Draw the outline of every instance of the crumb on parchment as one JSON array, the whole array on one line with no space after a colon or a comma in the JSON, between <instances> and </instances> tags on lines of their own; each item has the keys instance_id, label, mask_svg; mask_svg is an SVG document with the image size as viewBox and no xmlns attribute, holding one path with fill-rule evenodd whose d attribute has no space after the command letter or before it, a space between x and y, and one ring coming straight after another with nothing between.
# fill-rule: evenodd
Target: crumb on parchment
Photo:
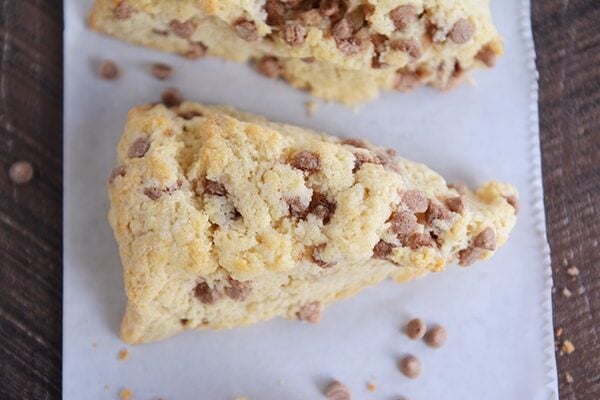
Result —
<instances>
[{"instance_id":1,"label":"crumb on parchment","mask_svg":"<svg viewBox=\"0 0 600 400\"><path fill-rule=\"evenodd\" d=\"M307 116L313 116L317 110L318 106L317 102L313 101L315 100L310 100L305 103L305 104Z\"/></svg>"},{"instance_id":2,"label":"crumb on parchment","mask_svg":"<svg viewBox=\"0 0 600 400\"><path fill-rule=\"evenodd\" d=\"M127 388L124 388L119 391L120 400L132 400L133 398L133 393L131 389Z\"/></svg>"},{"instance_id":3,"label":"crumb on parchment","mask_svg":"<svg viewBox=\"0 0 600 400\"><path fill-rule=\"evenodd\" d=\"M377 388L376 384L373 382L368 381L366 385L369 392L375 392Z\"/></svg>"},{"instance_id":4,"label":"crumb on parchment","mask_svg":"<svg viewBox=\"0 0 600 400\"><path fill-rule=\"evenodd\" d=\"M570 373L566 372L565 375L565 379L568 384L572 384L574 381L574 379Z\"/></svg>"},{"instance_id":5,"label":"crumb on parchment","mask_svg":"<svg viewBox=\"0 0 600 400\"><path fill-rule=\"evenodd\" d=\"M123 349L119 351L118 356L118 360L120 361L124 361L128 359L129 357L129 352L127 349Z\"/></svg>"},{"instance_id":6,"label":"crumb on parchment","mask_svg":"<svg viewBox=\"0 0 600 400\"><path fill-rule=\"evenodd\" d=\"M561 348L566 354L570 354L574 352L575 351L575 347L570 340L565 340L562 345Z\"/></svg>"}]
</instances>

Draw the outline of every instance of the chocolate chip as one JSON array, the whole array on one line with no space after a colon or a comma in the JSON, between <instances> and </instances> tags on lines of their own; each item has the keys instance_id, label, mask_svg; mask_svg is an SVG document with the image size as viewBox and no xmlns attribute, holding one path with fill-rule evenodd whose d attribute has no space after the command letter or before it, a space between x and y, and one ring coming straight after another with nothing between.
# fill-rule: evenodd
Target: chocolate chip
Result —
<instances>
[{"instance_id":1,"label":"chocolate chip","mask_svg":"<svg viewBox=\"0 0 600 400\"><path fill-rule=\"evenodd\" d=\"M317 10L316 9L312 9L307 11L300 14L299 18L302 23L307 26L315 26L320 24L323 19L323 15Z\"/></svg>"},{"instance_id":2,"label":"chocolate chip","mask_svg":"<svg viewBox=\"0 0 600 400\"><path fill-rule=\"evenodd\" d=\"M326 244L324 243L313 247L311 254L311 258L312 262L325 269L333 267L336 263L335 261L331 262L327 262L323 260L322 261L321 255L322 251L326 248Z\"/></svg>"},{"instance_id":3,"label":"chocolate chip","mask_svg":"<svg viewBox=\"0 0 600 400\"><path fill-rule=\"evenodd\" d=\"M409 24L417 19L418 12L415 6L409 5L402 5L393 9L390 13L390 17L396 29L401 30L405 29Z\"/></svg>"},{"instance_id":4,"label":"chocolate chip","mask_svg":"<svg viewBox=\"0 0 600 400\"><path fill-rule=\"evenodd\" d=\"M340 0L321 0L319 4L319 9L322 15L330 17L336 14L340 11L340 6L339 4Z\"/></svg>"},{"instance_id":5,"label":"chocolate chip","mask_svg":"<svg viewBox=\"0 0 600 400\"><path fill-rule=\"evenodd\" d=\"M172 75L173 69L172 67L167 64L161 63L155 63L152 67L152 73L156 78L160 80L164 80L168 78Z\"/></svg>"},{"instance_id":6,"label":"chocolate chip","mask_svg":"<svg viewBox=\"0 0 600 400\"><path fill-rule=\"evenodd\" d=\"M417 73L407 70L401 70L396 73L394 78L393 89L404 92L410 91L415 89L421 85L421 80Z\"/></svg>"},{"instance_id":7,"label":"chocolate chip","mask_svg":"<svg viewBox=\"0 0 600 400\"><path fill-rule=\"evenodd\" d=\"M162 194L162 190L156 186L145 187L143 193L149 198L154 201L158 200L161 196Z\"/></svg>"},{"instance_id":8,"label":"chocolate chip","mask_svg":"<svg viewBox=\"0 0 600 400\"><path fill-rule=\"evenodd\" d=\"M234 29L238 36L243 39L247 41L254 41L258 40L258 34L256 26L254 22L246 20L240 20L234 24Z\"/></svg>"},{"instance_id":9,"label":"chocolate chip","mask_svg":"<svg viewBox=\"0 0 600 400\"><path fill-rule=\"evenodd\" d=\"M496 237L495 232L491 227L487 227L474 238L473 245L478 248L492 251L496 249Z\"/></svg>"},{"instance_id":10,"label":"chocolate chip","mask_svg":"<svg viewBox=\"0 0 600 400\"><path fill-rule=\"evenodd\" d=\"M484 250L480 248L474 247L469 247L469 248L461 250L458 255L459 259L459 265L464 266L468 266L479 260L483 255Z\"/></svg>"},{"instance_id":11,"label":"chocolate chip","mask_svg":"<svg viewBox=\"0 0 600 400\"><path fill-rule=\"evenodd\" d=\"M281 66L278 59L272 56L264 56L257 62L256 67L257 71L263 75L269 78L274 79L279 77L281 73Z\"/></svg>"},{"instance_id":12,"label":"chocolate chip","mask_svg":"<svg viewBox=\"0 0 600 400\"><path fill-rule=\"evenodd\" d=\"M420 375L422 371L422 367L421 363L419 359L412 355L409 355L402 358L399 365L400 371L407 377L411 379L415 379Z\"/></svg>"},{"instance_id":13,"label":"chocolate chip","mask_svg":"<svg viewBox=\"0 0 600 400\"><path fill-rule=\"evenodd\" d=\"M98 69L98 74L102 79L109 80L114 80L118 78L120 74L120 69L114 61L110 60L104 60L100 65Z\"/></svg>"},{"instance_id":14,"label":"chocolate chip","mask_svg":"<svg viewBox=\"0 0 600 400\"><path fill-rule=\"evenodd\" d=\"M312 173L317 172L320 168L320 157L316 153L308 151L301 151L296 153L295 153L291 162L292 166L305 172Z\"/></svg>"},{"instance_id":15,"label":"chocolate chip","mask_svg":"<svg viewBox=\"0 0 600 400\"><path fill-rule=\"evenodd\" d=\"M305 40L306 32L306 28L296 21L287 21L282 32L285 42L291 46L299 46L303 44Z\"/></svg>"},{"instance_id":16,"label":"chocolate chip","mask_svg":"<svg viewBox=\"0 0 600 400\"><path fill-rule=\"evenodd\" d=\"M286 200L289 209L289 213L293 218L300 219L304 219L308 213L309 207L302 203L300 198L291 198Z\"/></svg>"},{"instance_id":17,"label":"chocolate chip","mask_svg":"<svg viewBox=\"0 0 600 400\"><path fill-rule=\"evenodd\" d=\"M473 36L475 31L475 27L469 20L465 18L461 18L454 24L449 33L449 36L452 41L458 44L463 44L469 41Z\"/></svg>"},{"instance_id":18,"label":"chocolate chip","mask_svg":"<svg viewBox=\"0 0 600 400\"><path fill-rule=\"evenodd\" d=\"M333 381L328 387L326 391L326 396L327 400L351 400L351 392L349 388L345 385L338 381Z\"/></svg>"},{"instance_id":19,"label":"chocolate chip","mask_svg":"<svg viewBox=\"0 0 600 400\"><path fill-rule=\"evenodd\" d=\"M196 285L194 290L194 294L196 298L200 300L204 304L213 304L221 296L216 289L212 289L206 282L201 282Z\"/></svg>"},{"instance_id":20,"label":"chocolate chip","mask_svg":"<svg viewBox=\"0 0 600 400\"><path fill-rule=\"evenodd\" d=\"M131 5L127 4L127 0L121 0L117 6L115 8L113 14L115 18L122 20L129 19L134 14L136 10Z\"/></svg>"},{"instance_id":21,"label":"chocolate chip","mask_svg":"<svg viewBox=\"0 0 600 400\"><path fill-rule=\"evenodd\" d=\"M227 296L232 299L236 301L243 301L251 294L252 290L251 282L247 281L242 282L232 278L228 278L229 286L224 287L224 291Z\"/></svg>"},{"instance_id":22,"label":"chocolate chip","mask_svg":"<svg viewBox=\"0 0 600 400\"><path fill-rule=\"evenodd\" d=\"M179 90L175 88L168 88L161 94L161 102L167 107L175 107L180 105L183 101L182 96Z\"/></svg>"},{"instance_id":23,"label":"chocolate chip","mask_svg":"<svg viewBox=\"0 0 600 400\"><path fill-rule=\"evenodd\" d=\"M464 202L461 196L456 196L458 197L447 198L445 201L446 206L452 211L458 213L462 213L464 210Z\"/></svg>"},{"instance_id":24,"label":"chocolate chip","mask_svg":"<svg viewBox=\"0 0 600 400\"><path fill-rule=\"evenodd\" d=\"M484 63L485 65L489 67L493 67L495 65L496 61L496 53L491 45L486 45L479 50L475 57L475 59L480 61Z\"/></svg>"},{"instance_id":25,"label":"chocolate chip","mask_svg":"<svg viewBox=\"0 0 600 400\"><path fill-rule=\"evenodd\" d=\"M226 187L221 183L213 180L206 179L204 183L204 192L210 195L224 196L228 194Z\"/></svg>"},{"instance_id":26,"label":"chocolate chip","mask_svg":"<svg viewBox=\"0 0 600 400\"><path fill-rule=\"evenodd\" d=\"M321 193L314 191L309 208L309 212L317 217L322 220L324 225L328 224L331 220L331 216L335 213L336 208L336 204L332 202L328 201L327 197Z\"/></svg>"},{"instance_id":27,"label":"chocolate chip","mask_svg":"<svg viewBox=\"0 0 600 400\"><path fill-rule=\"evenodd\" d=\"M424 339L426 344L434 348L438 348L444 345L448 338L448 334L445 328L441 326L436 326L428 331Z\"/></svg>"},{"instance_id":28,"label":"chocolate chip","mask_svg":"<svg viewBox=\"0 0 600 400\"><path fill-rule=\"evenodd\" d=\"M387 259L387 257L391 254L393 249L395 246L383 240L381 240L374 246L373 251L373 255L372 257L376 259Z\"/></svg>"},{"instance_id":29,"label":"chocolate chip","mask_svg":"<svg viewBox=\"0 0 600 400\"><path fill-rule=\"evenodd\" d=\"M406 190L400 192L401 204L408 208L408 209L414 213L422 213L428 210L429 205L429 201L424 193L420 191L416 190Z\"/></svg>"},{"instance_id":30,"label":"chocolate chip","mask_svg":"<svg viewBox=\"0 0 600 400\"><path fill-rule=\"evenodd\" d=\"M414 232L417 227L417 218L412 212L406 211L393 212L390 218L391 226L391 230L400 237L408 235Z\"/></svg>"},{"instance_id":31,"label":"chocolate chip","mask_svg":"<svg viewBox=\"0 0 600 400\"><path fill-rule=\"evenodd\" d=\"M338 49L347 55L354 55L360 52L364 48L364 44L362 40L356 37L350 37L352 38L341 40L336 40L336 42Z\"/></svg>"},{"instance_id":32,"label":"chocolate chip","mask_svg":"<svg viewBox=\"0 0 600 400\"><path fill-rule=\"evenodd\" d=\"M315 323L319 322L322 308L321 302L315 301L306 304L300 307L300 308L296 314L297 318L301 320L306 322Z\"/></svg>"},{"instance_id":33,"label":"chocolate chip","mask_svg":"<svg viewBox=\"0 0 600 400\"><path fill-rule=\"evenodd\" d=\"M416 318L411 320L410 320L406 326L405 330L408 337L413 340L418 340L422 338L425 334L426 330L426 324L422 319Z\"/></svg>"},{"instance_id":34,"label":"chocolate chip","mask_svg":"<svg viewBox=\"0 0 600 400\"><path fill-rule=\"evenodd\" d=\"M188 49L184 54L184 56L188 59L193 60L201 58L205 56L207 52L208 48L201 42L191 42Z\"/></svg>"},{"instance_id":35,"label":"chocolate chip","mask_svg":"<svg viewBox=\"0 0 600 400\"><path fill-rule=\"evenodd\" d=\"M423 48L422 43L418 40L414 38L408 38L410 39L401 40L397 41L392 44L392 49L400 51L407 53L411 58L416 59L420 58L423 54Z\"/></svg>"},{"instance_id":36,"label":"chocolate chip","mask_svg":"<svg viewBox=\"0 0 600 400\"><path fill-rule=\"evenodd\" d=\"M353 22L348 18L344 18L339 21L333 26L332 33L333 37L337 40L342 40L351 38L354 30Z\"/></svg>"},{"instance_id":37,"label":"chocolate chip","mask_svg":"<svg viewBox=\"0 0 600 400\"><path fill-rule=\"evenodd\" d=\"M111 184L115 181L116 178L120 176L121 177L125 176L126 172L126 167L121 165L116 167L111 171L108 182Z\"/></svg>"},{"instance_id":38,"label":"chocolate chip","mask_svg":"<svg viewBox=\"0 0 600 400\"><path fill-rule=\"evenodd\" d=\"M267 24L271 26L275 26L282 25L284 22L285 6L278 0L267 0L265 4L264 9L267 15L267 19L266 20Z\"/></svg>"},{"instance_id":39,"label":"chocolate chip","mask_svg":"<svg viewBox=\"0 0 600 400\"><path fill-rule=\"evenodd\" d=\"M402 238L403 245L407 246L414 250L423 247L435 247L436 243L434 239L428 234L415 232L411 234L406 238Z\"/></svg>"},{"instance_id":40,"label":"chocolate chip","mask_svg":"<svg viewBox=\"0 0 600 400\"><path fill-rule=\"evenodd\" d=\"M453 217L450 212L445 206L441 204L436 201L430 201L429 206L425 214L427 222L430 224L437 220L448 221Z\"/></svg>"},{"instance_id":41,"label":"chocolate chip","mask_svg":"<svg viewBox=\"0 0 600 400\"><path fill-rule=\"evenodd\" d=\"M139 137L132 143L128 149L127 154L128 158L140 158L145 156L148 151L150 147L150 143L147 138L143 137Z\"/></svg>"},{"instance_id":42,"label":"chocolate chip","mask_svg":"<svg viewBox=\"0 0 600 400\"><path fill-rule=\"evenodd\" d=\"M199 111L195 110L188 110L186 111L180 111L177 115L181 118L185 119L186 120L191 120L196 117L202 117L203 115L203 113Z\"/></svg>"},{"instance_id":43,"label":"chocolate chip","mask_svg":"<svg viewBox=\"0 0 600 400\"><path fill-rule=\"evenodd\" d=\"M514 208L516 214L517 213L519 212L519 200L517 196L511 195L509 196L505 196L506 201Z\"/></svg>"},{"instance_id":44,"label":"chocolate chip","mask_svg":"<svg viewBox=\"0 0 600 400\"><path fill-rule=\"evenodd\" d=\"M196 24L191 20L187 20L183 22L175 19L169 23L169 28L172 33L177 36L184 39L188 39L192 37L196 29Z\"/></svg>"},{"instance_id":45,"label":"chocolate chip","mask_svg":"<svg viewBox=\"0 0 600 400\"><path fill-rule=\"evenodd\" d=\"M14 183L18 185L26 184L31 181L34 175L34 171L33 167L31 163L27 161L17 161L10 166L8 173L10 180Z\"/></svg>"}]
</instances>

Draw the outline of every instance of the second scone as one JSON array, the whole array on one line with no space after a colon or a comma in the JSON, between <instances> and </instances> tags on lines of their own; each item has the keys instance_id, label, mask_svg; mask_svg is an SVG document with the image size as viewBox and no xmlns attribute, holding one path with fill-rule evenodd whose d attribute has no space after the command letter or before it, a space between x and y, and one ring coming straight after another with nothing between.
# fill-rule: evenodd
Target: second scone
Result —
<instances>
[{"instance_id":1,"label":"second scone","mask_svg":"<svg viewBox=\"0 0 600 400\"><path fill-rule=\"evenodd\" d=\"M149 342L192 328L231 328L280 316L316 322L323 305L349 296L388 277L401 282L429 273L443 270L446 264L455 262L465 265L490 257L507 239L516 219L517 191L510 185L491 182L474 192L462 187L449 187L442 177L423 165L397 157L393 150L377 147L361 140L333 137L221 107L188 103L169 109L161 105L137 107L131 111L118 150L118 165L112 172L108 185L111 203L109 218L119 245L128 303L121 330L122 338L129 343Z\"/></svg>"}]
</instances>

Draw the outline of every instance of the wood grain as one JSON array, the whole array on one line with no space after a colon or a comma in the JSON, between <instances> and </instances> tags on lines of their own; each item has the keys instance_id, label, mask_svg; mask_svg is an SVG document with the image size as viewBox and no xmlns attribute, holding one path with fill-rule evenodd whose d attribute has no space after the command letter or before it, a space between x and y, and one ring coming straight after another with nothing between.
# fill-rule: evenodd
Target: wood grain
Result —
<instances>
[{"instance_id":1,"label":"wood grain","mask_svg":"<svg viewBox=\"0 0 600 400\"><path fill-rule=\"evenodd\" d=\"M62 2L58 0L0 0L0 399L59 399L61 384L62 211ZM541 136L546 210L556 290L553 297L555 326L564 328L561 339L570 339L577 349L570 355L558 355L561 400L599 400L600 395L600 185L600 3L596 0L534 0L532 6L540 82ZM37 170L34 180L25 186L16 186L9 180L6 172L12 163L21 159L30 160ZM576 266L581 273L574 278L567 274L568 266ZM566 286L573 293L569 299L561 293ZM564 380L568 371L575 381L569 384Z\"/></svg>"}]
</instances>

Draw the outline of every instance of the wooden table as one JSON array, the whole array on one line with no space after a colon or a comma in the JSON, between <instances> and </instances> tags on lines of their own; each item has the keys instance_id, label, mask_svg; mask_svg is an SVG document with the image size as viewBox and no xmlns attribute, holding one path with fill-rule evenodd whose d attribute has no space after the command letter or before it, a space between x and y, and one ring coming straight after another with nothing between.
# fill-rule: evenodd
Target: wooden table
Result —
<instances>
[{"instance_id":1,"label":"wooden table","mask_svg":"<svg viewBox=\"0 0 600 400\"><path fill-rule=\"evenodd\" d=\"M0 399L59 399L61 391L62 218L62 2L58 0L1 0L0 6ZM533 0L534 28L540 75L541 134L546 211L556 290L553 296L555 326L563 329L561 339L570 339L577 349L570 355L557 354L561 399L600 400L600 195L600 3L596 0ZM37 175L31 183L17 187L9 180L6 171L13 162L22 159L32 161ZM580 272L575 278L566 273L569 266L576 266ZM565 286L573 294L568 298L562 293ZM567 383L567 372L574 380Z\"/></svg>"}]
</instances>

